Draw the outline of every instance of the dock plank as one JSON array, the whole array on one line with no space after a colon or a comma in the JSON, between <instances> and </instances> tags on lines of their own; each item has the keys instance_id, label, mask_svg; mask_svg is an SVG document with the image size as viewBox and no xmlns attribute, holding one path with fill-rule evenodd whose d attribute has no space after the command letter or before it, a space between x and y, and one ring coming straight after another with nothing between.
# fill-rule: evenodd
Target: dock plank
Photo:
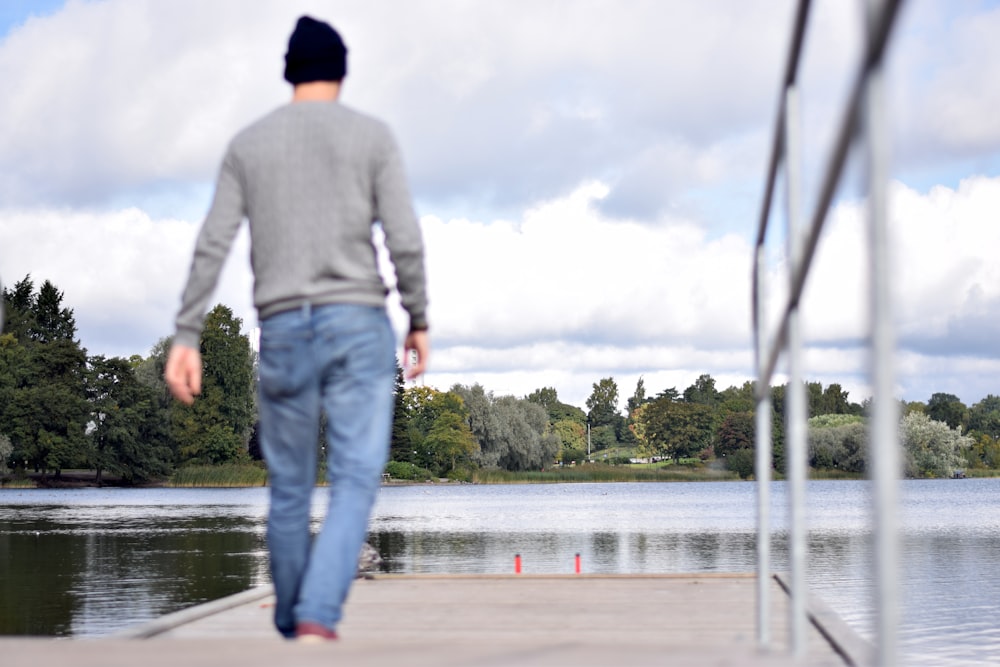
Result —
<instances>
[{"instance_id":1,"label":"dock plank","mask_svg":"<svg viewBox=\"0 0 1000 667\"><path fill-rule=\"evenodd\" d=\"M219 664L237 661L243 667L275 664L304 665L337 663L355 665L571 665L582 667L605 665L769 665L792 664L841 666L849 663L816 628L810 625L806 657L798 663L787 654L787 596L775 580L772 584L772 651L760 654L755 643L755 577L748 575L694 575L472 576L384 575L356 582L339 629L341 640L327 645L304 645L279 639L272 627L273 599L267 589L245 594L233 604L219 603L205 615L194 609L174 616L175 622L161 623L152 639L139 641L122 636L113 639L56 641L0 639L5 665L71 664L75 667L133 665L138 661L145 666ZM151 624L133 630L128 636L140 636Z\"/></svg>"}]
</instances>

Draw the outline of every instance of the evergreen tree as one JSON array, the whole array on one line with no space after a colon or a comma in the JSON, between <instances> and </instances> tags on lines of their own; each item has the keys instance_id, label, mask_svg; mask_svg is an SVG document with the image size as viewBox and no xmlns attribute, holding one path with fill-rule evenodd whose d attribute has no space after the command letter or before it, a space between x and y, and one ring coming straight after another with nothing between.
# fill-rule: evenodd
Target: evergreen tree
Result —
<instances>
[{"instance_id":1,"label":"evergreen tree","mask_svg":"<svg viewBox=\"0 0 1000 667\"><path fill-rule=\"evenodd\" d=\"M206 318L200 346L203 366L202 393L190 407L175 401L170 404L172 437L177 443L180 462L215 464L239 460L247 456L249 436L256 418L255 413L253 359L248 337L240 332L242 321L233 315L232 310L221 304L211 310Z\"/></svg>"},{"instance_id":2,"label":"evergreen tree","mask_svg":"<svg viewBox=\"0 0 1000 667\"><path fill-rule=\"evenodd\" d=\"M9 289L2 290L9 330L0 338L0 432L9 439L12 447L11 459L39 470L53 470L58 475L63 468L85 464L88 459L86 432L89 414L85 390L86 352L75 339L76 327L73 310L62 307L63 293L47 280L36 293L29 275Z\"/></svg>"},{"instance_id":3,"label":"evergreen tree","mask_svg":"<svg viewBox=\"0 0 1000 667\"><path fill-rule=\"evenodd\" d=\"M406 409L405 393L406 389L403 369L397 358L394 385L394 406L393 421L390 450L390 460L402 462L412 462L413 457L409 434L409 416Z\"/></svg>"}]
</instances>

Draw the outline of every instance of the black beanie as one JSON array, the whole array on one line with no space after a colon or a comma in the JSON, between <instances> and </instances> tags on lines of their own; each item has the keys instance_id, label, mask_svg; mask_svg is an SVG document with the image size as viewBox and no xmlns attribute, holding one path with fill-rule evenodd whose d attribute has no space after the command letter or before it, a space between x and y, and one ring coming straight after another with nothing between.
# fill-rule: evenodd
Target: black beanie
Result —
<instances>
[{"instance_id":1,"label":"black beanie","mask_svg":"<svg viewBox=\"0 0 1000 667\"><path fill-rule=\"evenodd\" d=\"M296 27L289 40L288 50L285 56L286 65L283 78L294 85L314 81L341 81L347 73L347 49L337 31L327 23L315 20L308 16L302 16L298 21Z\"/></svg>"}]
</instances>

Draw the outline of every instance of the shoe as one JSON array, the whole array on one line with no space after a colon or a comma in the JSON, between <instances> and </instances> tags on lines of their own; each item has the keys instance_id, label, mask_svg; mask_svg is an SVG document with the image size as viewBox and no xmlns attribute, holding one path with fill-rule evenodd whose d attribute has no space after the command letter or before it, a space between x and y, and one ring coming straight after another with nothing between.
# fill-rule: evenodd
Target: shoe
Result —
<instances>
[{"instance_id":1,"label":"shoe","mask_svg":"<svg viewBox=\"0 0 1000 667\"><path fill-rule=\"evenodd\" d=\"M298 642L307 643L319 643L329 641L337 640L338 636L336 632L317 623L305 621L297 624L295 636Z\"/></svg>"}]
</instances>

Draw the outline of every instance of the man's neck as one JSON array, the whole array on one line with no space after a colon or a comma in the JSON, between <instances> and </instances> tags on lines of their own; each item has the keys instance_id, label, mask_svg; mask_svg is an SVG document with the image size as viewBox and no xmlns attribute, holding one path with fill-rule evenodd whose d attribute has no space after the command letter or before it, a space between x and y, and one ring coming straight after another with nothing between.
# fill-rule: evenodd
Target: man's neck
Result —
<instances>
[{"instance_id":1,"label":"man's neck","mask_svg":"<svg viewBox=\"0 0 1000 667\"><path fill-rule=\"evenodd\" d=\"M329 101L336 101L339 97L341 86L341 82L324 81L315 81L311 82L303 83L294 86L292 102Z\"/></svg>"}]
</instances>

